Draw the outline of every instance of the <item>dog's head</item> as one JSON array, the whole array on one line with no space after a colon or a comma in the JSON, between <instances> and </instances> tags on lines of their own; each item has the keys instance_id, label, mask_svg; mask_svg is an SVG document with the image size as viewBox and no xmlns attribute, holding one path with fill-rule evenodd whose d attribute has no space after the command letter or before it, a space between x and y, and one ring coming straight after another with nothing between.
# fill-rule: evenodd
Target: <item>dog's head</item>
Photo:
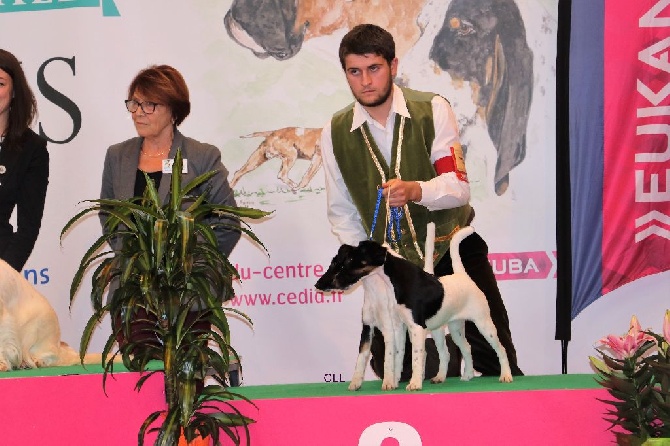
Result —
<instances>
[{"instance_id":1,"label":"dog's head","mask_svg":"<svg viewBox=\"0 0 670 446\"><path fill-rule=\"evenodd\" d=\"M297 2L293 0L234 0L224 19L225 28L232 39L242 46L249 49L259 58L266 58L270 56L278 60L286 60L298 53L302 45L307 24L297 24Z\"/></svg>"},{"instance_id":2,"label":"dog's head","mask_svg":"<svg viewBox=\"0 0 670 446\"><path fill-rule=\"evenodd\" d=\"M384 264L388 250L376 241L361 241L357 247L345 244L340 247L336 256L333 258L329 267L322 277L316 282L315 288L322 291L343 290L347 289L366 276L376 268Z\"/></svg>"},{"instance_id":3,"label":"dog's head","mask_svg":"<svg viewBox=\"0 0 670 446\"><path fill-rule=\"evenodd\" d=\"M533 80L533 55L527 43L524 21L514 0L453 0L449 5L443 26L434 40L429 57L454 78L470 82L473 87L473 98L485 117L489 134L498 154L494 181L496 191L500 196L507 189L509 171L524 159L526 148L526 130L532 96Z\"/></svg>"}]
</instances>

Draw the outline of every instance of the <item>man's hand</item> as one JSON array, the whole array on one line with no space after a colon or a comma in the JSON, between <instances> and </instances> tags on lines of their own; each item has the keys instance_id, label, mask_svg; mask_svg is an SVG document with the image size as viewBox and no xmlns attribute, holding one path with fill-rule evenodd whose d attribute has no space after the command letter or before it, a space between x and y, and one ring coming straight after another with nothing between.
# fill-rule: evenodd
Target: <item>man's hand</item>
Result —
<instances>
[{"instance_id":1,"label":"man's hand","mask_svg":"<svg viewBox=\"0 0 670 446\"><path fill-rule=\"evenodd\" d=\"M415 202L421 201L422 193L419 183L415 181L405 181L397 179L392 179L382 185L383 191L383 195L391 207L402 207L410 201Z\"/></svg>"}]
</instances>

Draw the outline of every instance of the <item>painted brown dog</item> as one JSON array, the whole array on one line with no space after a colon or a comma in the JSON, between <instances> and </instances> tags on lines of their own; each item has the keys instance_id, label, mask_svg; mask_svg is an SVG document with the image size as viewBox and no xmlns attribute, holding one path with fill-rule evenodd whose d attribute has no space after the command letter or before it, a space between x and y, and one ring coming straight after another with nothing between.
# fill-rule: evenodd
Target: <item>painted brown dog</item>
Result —
<instances>
[{"instance_id":1,"label":"painted brown dog","mask_svg":"<svg viewBox=\"0 0 670 446\"><path fill-rule=\"evenodd\" d=\"M286 60L296 55L300 50L304 41L314 38L329 35L343 29L349 29L361 23L373 23L386 29L396 37L397 53L400 57L416 43L424 29L417 18L428 0L389 0L382 2L355 0L278 0L274 1L254 0L234 0L225 16L224 23L229 36L240 45L251 50L259 58L273 57L278 60Z\"/></svg>"},{"instance_id":2,"label":"painted brown dog","mask_svg":"<svg viewBox=\"0 0 670 446\"><path fill-rule=\"evenodd\" d=\"M277 158L281 159L281 166L277 177L294 191L306 187L321 166L322 160L320 142L321 128L286 127L279 130L256 132L241 138L263 137L264 139L241 168L236 171L231 181L231 187L235 187L241 177L257 168L270 159ZM310 160L310 166L298 184L289 178L288 174L298 159Z\"/></svg>"}]
</instances>

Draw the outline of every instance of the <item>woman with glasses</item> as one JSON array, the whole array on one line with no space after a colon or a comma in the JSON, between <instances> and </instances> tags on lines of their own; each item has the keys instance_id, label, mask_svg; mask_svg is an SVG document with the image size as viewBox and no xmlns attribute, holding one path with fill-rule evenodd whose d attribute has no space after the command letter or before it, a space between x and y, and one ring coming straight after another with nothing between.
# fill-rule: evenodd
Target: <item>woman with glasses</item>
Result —
<instances>
[{"instance_id":1,"label":"woman with glasses","mask_svg":"<svg viewBox=\"0 0 670 446\"><path fill-rule=\"evenodd\" d=\"M221 160L221 154L218 148L185 136L177 128L190 113L189 91L183 76L174 68L167 65L154 65L140 71L130 83L125 105L132 118L137 136L109 147L105 158L100 198L105 199L126 199L143 195L146 185L145 172L152 179L163 202L167 204L173 161L179 148L185 164L182 173L182 185L202 174L216 170L217 174L193 193L198 195L209 189L207 200L211 203L236 206L233 192L227 180L228 172ZM217 224L215 231L220 251L228 257L241 236L241 232L232 228L226 230ZM133 336L143 332L138 323L133 329ZM226 219L225 224L239 227L239 222ZM100 214L103 227L107 216ZM111 287L107 296L112 296L115 287ZM138 319L146 319L145 315L138 315ZM125 342L123 338L118 337L119 343ZM121 246L111 246L117 250Z\"/></svg>"},{"instance_id":2,"label":"woman with glasses","mask_svg":"<svg viewBox=\"0 0 670 446\"><path fill-rule=\"evenodd\" d=\"M28 84L20 63L14 55L6 50L0 49L0 257L18 271L22 270L33 249L41 227L49 176L49 155L45 140L29 128L37 114L37 107L35 97ZM16 208L16 231L10 222L10 218Z\"/></svg>"}]
</instances>

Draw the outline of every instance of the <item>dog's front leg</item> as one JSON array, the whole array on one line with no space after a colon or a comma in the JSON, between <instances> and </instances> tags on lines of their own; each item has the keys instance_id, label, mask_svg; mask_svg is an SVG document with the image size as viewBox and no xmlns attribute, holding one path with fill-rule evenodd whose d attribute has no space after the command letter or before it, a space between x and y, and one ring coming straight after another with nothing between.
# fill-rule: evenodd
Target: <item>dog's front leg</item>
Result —
<instances>
[{"instance_id":1,"label":"dog's front leg","mask_svg":"<svg viewBox=\"0 0 670 446\"><path fill-rule=\"evenodd\" d=\"M394 332L395 340L395 344L396 352L394 356L394 379L395 389L399 386L400 379L402 374L405 346L406 340L405 342L406 334L407 330L405 325L402 321L398 319L397 322L398 324Z\"/></svg>"},{"instance_id":2,"label":"dog's front leg","mask_svg":"<svg viewBox=\"0 0 670 446\"><path fill-rule=\"evenodd\" d=\"M396 388L400 371L396 371L396 364L397 348L396 341L397 331L401 328L402 324L398 315L395 310L396 303L393 288L386 275L382 273L372 273L365 278L363 285L365 290L364 299L364 314L367 307L369 316L375 321L371 325L378 327L384 339L384 353L382 385L382 390L392 390Z\"/></svg>"},{"instance_id":3,"label":"dog's front leg","mask_svg":"<svg viewBox=\"0 0 670 446\"><path fill-rule=\"evenodd\" d=\"M399 381L400 373L402 369L402 361L400 361L400 369L397 368L398 346L397 337L398 339L398 332L403 332L401 321L390 311L387 318L382 318L383 322L379 328L383 335L385 348L384 355L384 368L382 384L382 390L392 390L396 389Z\"/></svg>"},{"instance_id":4,"label":"dog's front leg","mask_svg":"<svg viewBox=\"0 0 670 446\"><path fill-rule=\"evenodd\" d=\"M348 388L351 391L355 391L360 389L364 380L364 376L367 364L370 356L370 352L372 336L372 327L364 322L362 328L358 354L354 373Z\"/></svg>"},{"instance_id":5,"label":"dog's front leg","mask_svg":"<svg viewBox=\"0 0 670 446\"><path fill-rule=\"evenodd\" d=\"M287 176L294 165L298 157L297 149L293 146L291 146L284 155L279 173L278 172L277 178L286 184L291 190L296 191L299 185Z\"/></svg>"},{"instance_id":6,"label":"dog's front leg","mask_svg":"<svg viewBox=\"0 0 670 446\"><path fill-rule=\"evenodd\" d=\"M448 364L450 359L449 351L446 345L445 333L442 327L431 331L431 335L435 343L438 354L439 362L438 373L430 379L432 383L441 383L446 380Z\"/></svg>"},{"instance_id":7,"label":"dog's front leg","mask_svg":"<svg viewBox=\"0 0 670 446\"><path fill-rule=\"evenodd\" d=\"M318 170L322 164L322 160L320 152L314 155L311 162L310 166L303 176L297 188L301 189L307 186Z\"/></svg>"},{"instance_id":8,"label":"dog's front leg","mask_svg":"<svg viewBox=\"0 0 670 446\"><path fill-rule=\"evenodd\" d=\"M16 326L13 318L7 311L3 310L1 301L0 303L0 371L6 371L19 368L23 360L21 346L17 337Z\"/></svg>"},{"instance_id":9,"label":"dog's front leg","mask_svg":"<svg viewBox=\"0 0 670 446\"><path fill-rule=\"evenodd\" d=\"M425 348L426 330L418 324L413 323L408 326L412 348L412 375L408 385L406 386L406 390L410 391L415 390L421 390L424 377L425 363Z\"/></svg>"}]
</instances>

